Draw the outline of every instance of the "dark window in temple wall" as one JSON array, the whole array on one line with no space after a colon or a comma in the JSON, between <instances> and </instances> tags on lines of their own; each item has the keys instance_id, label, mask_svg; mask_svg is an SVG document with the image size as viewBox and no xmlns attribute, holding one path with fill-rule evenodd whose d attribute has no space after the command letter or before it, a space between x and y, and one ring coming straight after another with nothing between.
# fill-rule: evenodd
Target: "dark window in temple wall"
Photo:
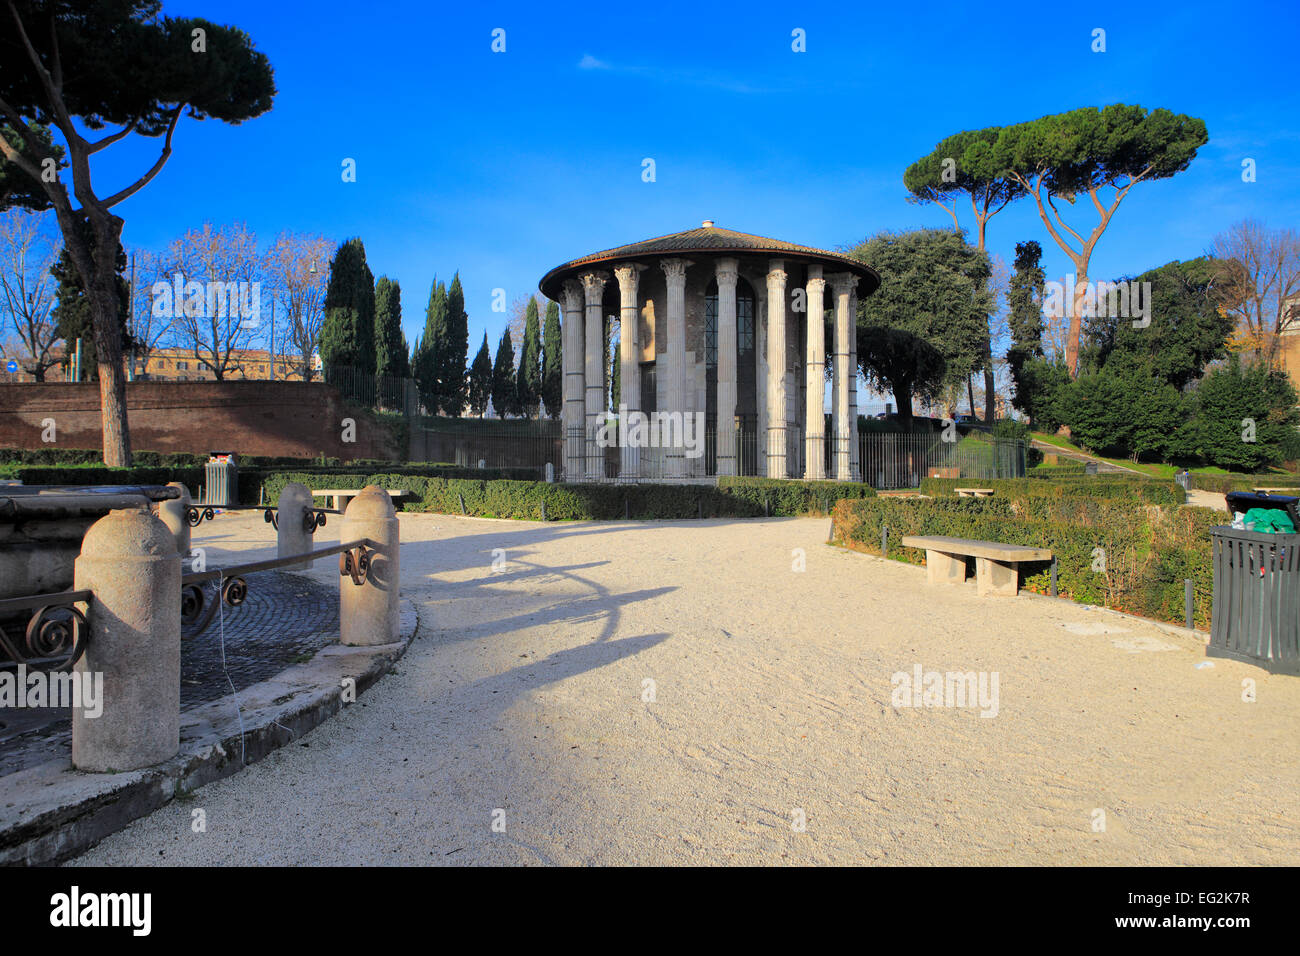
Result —
<instances>
[{"instance_id":1,"label":"dark window in temple wall","mask_svg":"<svg viewBox=\"0 0 1300 956\"><path fill-rule=\"evenodd\" d=\"M641 411L647 414L657 411L656 362L645 362L640 364Z\"/></svg>"}]
</instances>

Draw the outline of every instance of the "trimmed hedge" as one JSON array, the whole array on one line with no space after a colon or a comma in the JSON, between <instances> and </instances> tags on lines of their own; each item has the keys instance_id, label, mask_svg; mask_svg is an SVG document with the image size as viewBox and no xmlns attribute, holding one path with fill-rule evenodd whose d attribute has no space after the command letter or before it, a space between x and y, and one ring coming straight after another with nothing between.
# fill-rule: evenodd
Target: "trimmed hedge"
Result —
<instances>
[{"instance_id":1,"label":"trimmed hedge","mask_svg":"<svg viewBox=\"0 0 1300 956\"><path fill-rule=\"evenodd\" d=\"M1237 473L1232 474L1214 475L1193 474L1191 483L1193 490L1202 490L1224 494L1234 491L1250 491L1257 487L1295 488L1300 495L1300 476L1292 475L1248 475Z\"/></svg>"},{"instance_id":2,"label":"trimmed hedge","mask_svg":"<svg viewBox=\"0 0 1300 956\"><path fill-rule=\"evenodd\" d=\"M1148 505L1119 501L1038 498L1034 499L880 498L841 503L834 509L833 540L856 550L880 555L881 525L889 527L888 558L924 565L924 550L901 547L904 535L943 535L1050 548L1058 562L1058 594L1071 599L1183 624L1183 579L1193 578L1196 626L1209 627L1213 576L1208 529L1224 523L1224 515L1211 509ZM1050 593L1050 563L1020 564L1021 587L1040 593ZM1093 571L1097 547L1104 551L1104 571Z\"/></svg>"},{"instance_id":3,"label":"trimmed hedge","mask_svg":"<svg viewBox=\"0 0 1300 956\"><path fill-rule=\"evenodd\" d=\"M875 497L875 491L870 485L859 482L817 481L797 481L757 477L719 476L718 489L731 496L746 499L767 509L768 513L779 516L794 516L812 514L829 514L837 500Z\"/></svg>"},{"instance_id":4,"label":"trimmed hedge","mask_svg":"<svg viewBox=\"0 0 1300 956\"><path fill-rule=\"evenodd\" d=\"M1079 462L1065 465L1038 465L1029 469L1027 473L1029 477L1040 478L1049 478L1071 476L1082 476L1086 474L1086 463Z\"/></svg>"},{"instance_id":5,"label":"trimmed hedge","mask_svg":"<svg viewBox=\"0 0 1300 956\"><path fill-rule=\"evenodd\" d=\"M825 512L825 507L843 499L872 497L875 491L862 483L780 481L756 478L720 478L718 487L707 485L629 484L623 485L549 483L503 479L453 478L385 473L364 476L338 475L356 486L370 484L413 492L403 503L404 510L504 518L541 519L544 501L547 520L611 520L626 517L639 520L721 517L791 516ZM267 503L275 504L286 483L322 484L328 476L281 472L268 475L264 485Z\"/></svg>"},{"instance_id":6,"label":"trimmed hedge","mask_svg":"<svg viewBox=\"0 0 1300 956\"><path fill-rule=\"evenodd\" d=\"M164 484L181 480L195 497L206 483L206 456L193 456L202 459L198 464L157 466L138 465L129 469L117 469L91 464L52 466L0 464L0 478L17 479L28 485ZM536 469L474 469L450 464L392 466L384 473L429 477L492 479L503 478L533 480ZM303 484L321 486L342 484L347 487L365 483L366 476L375 473L375 469L355 468L337 465L331 468L301 468L293 472ZM276 471L240 465L238 471L238 498L241 505L256 505L264 482Z\"/></svg>"},{"instance_id":7,"label":"trimmed hedge","mask_svg":"<svg viewBox=\"0 0 1300 956\"><path fill-rule=\"evenodd\" d=\"M986 487L994 489L998 497L1006 497L1017 500L1037 497L1064 498L1068 497L1129 500L1152 504L1182 504L1186 495L1177 483L1130 476L1074 476L1064 475L1050 481L1034 478L976 480L972 479L922 478L920 485L921 493L937 497L955 496L957 487Z\"/></svg>"}]
</instances>

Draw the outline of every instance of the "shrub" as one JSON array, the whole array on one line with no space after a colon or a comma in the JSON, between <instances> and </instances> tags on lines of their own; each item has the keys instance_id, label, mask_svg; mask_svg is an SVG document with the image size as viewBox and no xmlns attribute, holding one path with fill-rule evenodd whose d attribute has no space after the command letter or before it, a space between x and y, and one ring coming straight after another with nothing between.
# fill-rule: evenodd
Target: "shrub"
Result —
<instances>
[{"instance_id":1,"label":"shrub","mask_svg":"<svg viewBox=\"0 0 1300 956\"><path fill-rule=\"evenodd\" d=\"M1047 481L1037 477L983 480L969 479L925 478L920 482L920 493L935 496L954 496L956 487L976 486L994 488L997 496L1020 500L1033 497L1084 498L1134 500L1149 504L1181 504L1185 498L1183 490L1173 481L1166 482L1134 476L1093 476L1064 474Z\"/></svg>"},{"instance_id":2,"label":"shrub","mask_svg":"<svg viewBox=\"0 0 1300 956\"><path fill-rule=\"evenodd\" d=\"M264 486L267 503L275 503L285 484L295 481L316 487L343 482L355 488L370 483L388 489L403 489L412 493L403 506L406 510L503 518L541 519L541 504L545 502L547 520L607 520L628 517L639 520L714 517L793 516L810 513L825 513L826 506L840 499L871 497L875 491L860 483L782 481L757 478L721 477L718 487L708 485L629 484L625 485L573 484L384 473L359 476L276 472L266 476Z\"/></svg>"},{"instance_id":3,"label":"shrub","mask_svg":"<svg viewBox=\"0 0 1300 956\"><path fill-rule=\"evenodd\" d=\"M1051 548L1058 565L1058 594L1073 599L1183 624L1183 579L1193 578L1198 626L1209 626L1212 591L1209 528L1224 523L1224 515L1209 509L1135 504L1124 500L1091 500L1065 497L963 499L955 498L918 499L883 498L840 502L833 511L833 540L855 549L879 555L882 525L889 527L888 558L924 564L924 550L902 547L904 535L943 535ZM1021 586L1045 594L1050 590L1050 565L1045 562L1020 564ZM1094 570L1098 547L1103 549L1104 571Z\"/></svg>"}]
</instances>

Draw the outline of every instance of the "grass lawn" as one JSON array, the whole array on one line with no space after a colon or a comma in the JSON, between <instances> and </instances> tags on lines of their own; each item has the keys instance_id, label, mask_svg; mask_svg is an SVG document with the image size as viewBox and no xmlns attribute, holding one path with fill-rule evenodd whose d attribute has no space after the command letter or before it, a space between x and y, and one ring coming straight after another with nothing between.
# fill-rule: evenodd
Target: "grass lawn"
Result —
<instances>
[{"instance_id":1,"label":"grass lawn","mask_svg":"<svg viewBox=\"0 0 1300 956\"><path fill-rule=\"evenodd\" d=\"M1031 434L1032 440L1077 453L1088 455L1098 460L1136 471L1155 479L1172 480L1177 472L1181 470L1181 466L1165 463L1152 463L1148 462L1136 463L1126 459L1106 458L1080 448L1065 437L1033 430ZM1232 473L1227 469L1215 466L1201 466L1188 469L1193 475L1222 475ZM1278 475L1291 475L1285 469L1272 467L1261 474Z\"/></svg>"}]
</instances>

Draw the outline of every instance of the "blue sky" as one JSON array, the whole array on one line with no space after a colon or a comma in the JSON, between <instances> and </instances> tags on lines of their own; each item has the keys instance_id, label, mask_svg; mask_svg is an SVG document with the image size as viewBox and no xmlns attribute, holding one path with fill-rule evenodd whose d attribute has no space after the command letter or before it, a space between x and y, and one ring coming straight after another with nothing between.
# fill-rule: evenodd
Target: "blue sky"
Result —
<instances>
[{"instance_id":1,"label":"blue sky","mask_svg":"<svg viewBox=\"0 0 1300 956\"><path fill-rule=\"evenodd\" d=\"M610 246L696 227L706 217L725 227L827 248L851 244L879 230L951 225L943 210L906 204L902 170L949 133L1117 101L1165 108L1205 119L1211 138L1185 173L1133 189L1094 254L1093 278L1112 278L1204 253L1215 233L1246 216L1289 227L1300 221L1300 85L1294 75L1294 47L1300 16L1294 3L1020 5L1011 12L984 4L517 4L221 2L166 2L167 13L202 16L243 28L274 65L278 92L272 112L238 126L182 120L169 164L151 185L119 207L128 245L155 248L203 221L247 221L264 244L285 228L364 239L371 269L401 282L408 341L420 332L431 280L461 271L474 352L486 328L493 347L507 316L492 312L492 289L504 288L508 302L534 292L541 275L560 262ZM1069 262L1048 236L1029 200L992 219L987 246L1010 261L1016 241L1039 239L1050 279L1069 271ZM133 137L105 153L95 175L101 195L153 162L160 142ZM1241 160L1257 160L1257 182L1241 182ZM357 182L341 182L343 158L357 160ZM1106 29L1107 52L1091 53L1092 30ZM791 51L793 29L806 30L807 53ZM506 30L506 53L491 52L493 29ZM642 159L656 161L657 182L642 182Z\"/></svg>"}]
</instances>

